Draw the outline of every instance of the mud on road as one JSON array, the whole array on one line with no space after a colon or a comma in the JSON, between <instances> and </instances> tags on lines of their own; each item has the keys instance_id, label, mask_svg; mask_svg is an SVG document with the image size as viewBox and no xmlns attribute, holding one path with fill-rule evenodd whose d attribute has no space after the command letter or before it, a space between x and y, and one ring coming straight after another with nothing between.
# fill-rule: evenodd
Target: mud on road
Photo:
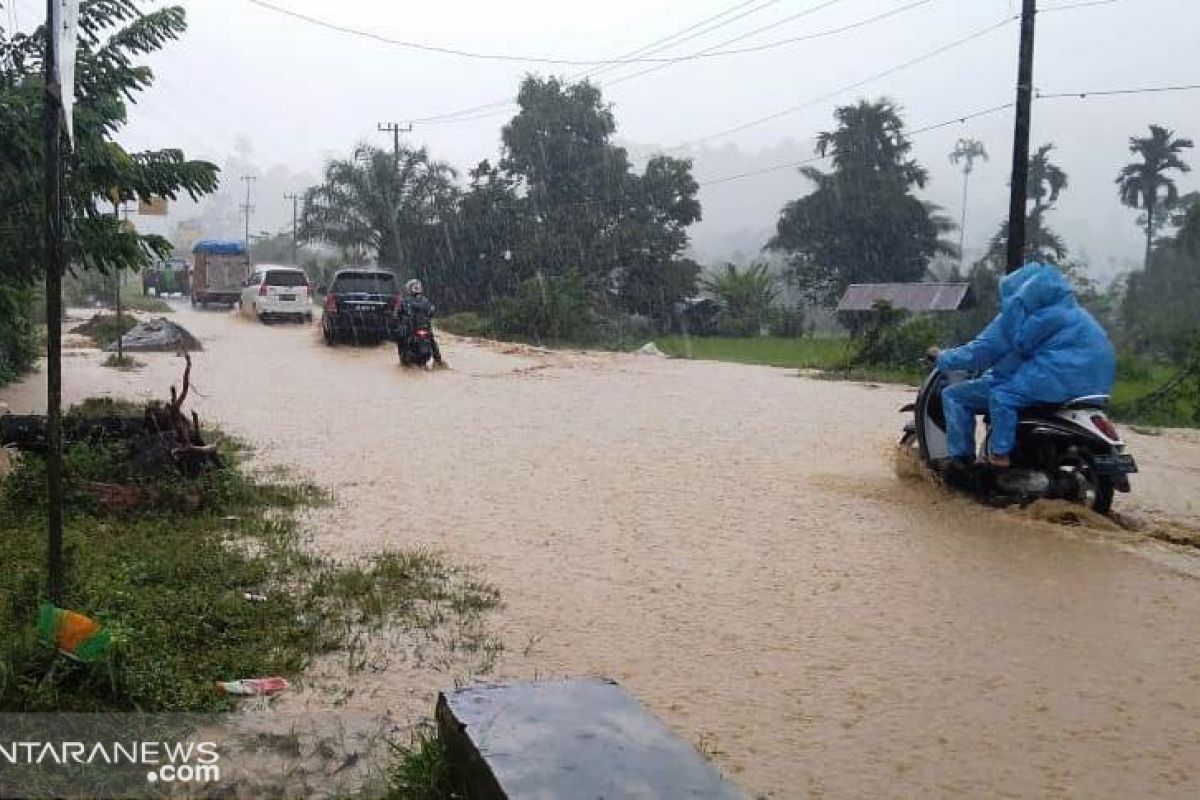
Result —
<instances>
[{"instance_id":1,"label":"mud on road","mask_svg":"<svg viewBox=\"0 0 1200 800\"><path fill-rule=\"evenodd\" d=\"M630 356L555 352L445 338L449 372L403 372L392 349L325 348L314 327L264 326L227 314L180 311L174 317L204 341L194 371L196 410L255 444L264 465L290 465L337 493L338 503L308 519L318 547L349 558L385 547L431 546L478 568L504 595L496 631L506 644L494 677L606 674L621 681L688 739L699 743L747 794L774 797L1200 797L1200 559L1196 552L1123 529L1058 525L1026 515L988 509L896 477L889 456L906 390L798 378L786 370ZM1148 524L1169 518L1200 525L1200 436L1168 431L1160 436L1129 435L1143 472L1117 509ZM458 676L407 663L357 676L346 705L408 718L431 713L435 691ZM147 367L131 374L102 369L98 353L65 359L65 392L70 401L95 393L157 398L178 375L178 360L167 354L146 354ZM0 394L15 412L41 406L41 377ZM315 709L327 700L314 690L289 701Z\"/></svg>"}]
</instances>

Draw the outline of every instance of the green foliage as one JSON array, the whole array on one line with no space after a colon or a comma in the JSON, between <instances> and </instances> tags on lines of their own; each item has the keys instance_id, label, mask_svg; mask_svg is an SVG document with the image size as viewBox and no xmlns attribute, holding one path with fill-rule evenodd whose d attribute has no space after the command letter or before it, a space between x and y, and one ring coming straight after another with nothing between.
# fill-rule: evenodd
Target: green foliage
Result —
<instances>
[{"instance_id":1,"label":"green foliage","mask_svg":"<svg viewBox=\"0 0 1200 800\"><path fill-rule=\"evenodd\" d=\"M144 12L136 0L109 0L80 5L75 116L75 145L68 159L66 187L69 204L68 258L75 268L105 271L137 268L171 252L168 242L159 236L144 236L122 226L113 213L112 192L120 202L186 195L195 200L217 186L217 167L205 162L189 161L176 148L129 153L112 140L127 120L127 103L154 81L151 68L135 63L180 37L186 29L185 10L175 5ZM18 33L0 41L0 150L0 202L6 221L0 253L0 275L28 282L36 278L40 269L43 163L43 73L44 28L30 36Z\"/></svg>"},{"instance_id":2,"label":"green foliage","mask_svg":"<svg viewBox=\"0 0 1200 800\"><path fill-rule=\"evenodd\" d=\"M493 307L493 322L498 333L528 339L535 342L579 342L590 329L594 320L589 293L582 277L578 272L569 272L563 275L553 276L537 275L523 282L512 296L498 298Z\"/></svg>"},{"instance_id":3,"label":"green foliage","mask_svg":"<svg viewBox=\"0 0 1200 800\"><path fill-rule=\"evenodd\" d=\"M1025 260L1060 263L1066 260L1069 251L1065 242L1048 224L1045 216L1054 209L1062 191L1069 187L1069 175L1049 158L1055 147L1051 142L1039 147L1029 158L1027 198L1033 202L1026 219L1025 243ZM986 259L992 268L1002 272L1006 266L1008 241L1009 223L1007 218L1001 222L991 241Z\"/></svg>"},{"instance_id":4,"label":"green foliage","mask_svg":"<svg viewBox=\"0 0 1200 800\"><path fill-rule=\"evenodd\" d=\"M848 337L816 336L799 338L763 337L754 338L669 336L657 338L656 343L665 354L676 357L827 371L841 371L847 369L855 347Z\"/></svg>"},{"instance_id":5,"label":"green foliage","mask_svg":"<svg viewBox=\"0 0 1200 800\"><path fill-rule=\"evenodd\" d=\"M304 240L330 243L358 256L359 262L369 254L376 256L378 264L403 276L416 276L431 284L433 266L447 260L442 250L446 234L444 227L455 207L458 193L454 184L455 172L448 164L431 159L426 150L401 147L398 153L364 145L349 159L333 160L327 163L323 183L305 192L301 214L299 237Z\"/></svg>"},{"instance_id":6,"label":"green foliage","mask_svg":"<svg viewBox=\"0 0 1200 800\"><path fill-rule=\"evenodd\" d=\"M475 312L460 312L445 317L439 318L437 324L438 329L455 335L480 338L491 338L495 332L491 321Z\"/></svg>"},{"instance_id":7,"label":"green foliage","mask_svg":"<svg viewBox=\"0 0 1200 800\"><path fill-rule=\"evenodd\" d=\"M457 275L478 276L477 287L464 289L462 296L475 302L519 291L518 287L538 275L553 277L576 272L589 292L592 307L605 313L621 310L666 321L675 303L694 293L699 269L693 262L678 258L688 243L686 228L701 217L690 161L658 156L651 159L640 176L632 170L626 151L611 142L617 126L610 108L602 100L600 89L586 82L574 84L529 76L518 93L519 113L503 128L503 155L497 167L484 162L472 173L472 186L463 198L453 236Z\"/></svg>"},{"instance_id":8,"label":"green foliage","mask_svg":"<svg viewBox=\"0 0 1200 800\"><path fill-rule=\"evenodd\" d=\"M925 187L928 172L910 157L911 149L898 108L887 99L874 103L864 101L835 110L838 129L820 134L817 145L818 156L832 156L834 170L826 173L809 166L800 171L817 186L811 194L785 205L767 248L788 255L791 279L812 299L830 304L853 282L907 282L921 279L934 255L956 250L940 238L955 226L914 195L912 190Z\"/></svg>"},{"instance_id":9,"label":"green foliage","mask_svg":"<svg viewBox=\"0 0 1200 800\"><path fill-rule=\"evenodd\" d=\"M31 319L31 308L35 301L34 294L30 287L19 284L7 285L0 280L0 387L13 381L32 366L37 356L37 339L35 327Z\"/></svg>"},{"instance_id":10,"label":"green foliage","mask_svg":"<svg viewBox=\"0 0 1200 800\"><path fill-rule=\"evenodd\" d=\"M768 330L772 317L772 310L779 293L778 281L764 262L739 270L734 264L727 264L713 276L702 282L701 287L719 303L721 309L717 319L717 329L721 336L757 336Z\"/></svg>"},{"instance_id":11,"label":"green foliage","mask_svg":"<svg viewBox=\"0 0 1200 800\"><path fill-rule=\"evenodd\" d=\"M136 269L170 253L170 244L160 236L142 235L121 225L113 212L112 192L120 202L156 197L196 199L217 187L217 168L210 163L187 160L177 148L128 153L114 139L127 120L127 104L154 81L151 69L140 62L183 34L187 26L183 9L175 5L144 11L136 0L108 0L80 4L73 150L64 150L67 257L74 274ZM5 287L0 298L0 380L29 365L27 323L31 315L18 296L41 279L44 211L44 28L29 34L0 31L0 284Z\"/></svg>"},{"instance_id":12,"label":"green foliage","mask_svg":"<svg viewBox=\"0 0 1200 800\"><path fill-rule=\"evenodd\" d=\"M865 335L862 346L854 360L855 365L862 366L883 367L901 371L920 372L919 360L931 345L946 346L954 343L953 322L946 318L927 315L910 318L897 317L893 315L881 315L878 322Z\"/></svg>"},{"instance_id":13,"label":"green foliage","mask_svg":"<svg viewBox=\"0 0 1200 800\"><path fill-rule=\"evenodd\" d=\"M383 800L445 800L452 798L467 800L470 796L465 782L455 773L443 743L432 725L420 726L413 734L409 745L393 745L393 759L387 775L388 788Z\"/></svg>"},{"instance_id":14,"label":"green foliage","mask_svg":"<svg viewBox=\"0 0 1200 800\"><path fill-rule=\"evenodd\" d=\"M1146 265L1148 267L1155 233L1168 221L1168 215L1159 211L1168 210L1179 201L1178 187L1169 172L1189 173L1191 167L1181 159L1181 152L1194 146L1190 139L1175 137L1175 132L1158 125L1149 125L1149 137L1131 137L1129 143L1130 152L1141 160L1124 165L1116 179L1120 201L1128 207L1145 209L1144 227L1146 238Z\"/></svg>"},{"instance_id":15,"label":"green foliage","mask_svg":"<svg viewBox=\"0 0 1200 800\"><path fill-rule=\"evenodd\" d=\"M1195 204L1180 220L1181 226L1176 236L1165 240L1152 250L1145 269L1128 276L1121 308L1122 326L1127 344L1138 353L1182 363L1189 357L1195 337L1200 334L1200 318L1195 310L1200 306L1200 204Z\"/></svg>"}]
</instances>

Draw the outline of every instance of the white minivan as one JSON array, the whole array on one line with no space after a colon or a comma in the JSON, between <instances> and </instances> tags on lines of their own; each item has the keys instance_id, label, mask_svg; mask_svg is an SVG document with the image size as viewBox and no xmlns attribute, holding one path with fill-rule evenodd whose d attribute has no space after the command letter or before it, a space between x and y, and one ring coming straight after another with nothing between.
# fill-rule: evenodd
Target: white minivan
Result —
<instances>
[{"instance_id":1,"label":"white minivan","mask_svg":"<svg viewBox=\"0 0 1200 800\"><path fill-rule=\"evenodd\" d=\"M313 314L311 287L304 271L294 267L261 264L254 267L252 275L244 284L240 300L241 313L256 316L265 323L271 320L285 317L312 322Z\"/></svg>"}]
</instances>

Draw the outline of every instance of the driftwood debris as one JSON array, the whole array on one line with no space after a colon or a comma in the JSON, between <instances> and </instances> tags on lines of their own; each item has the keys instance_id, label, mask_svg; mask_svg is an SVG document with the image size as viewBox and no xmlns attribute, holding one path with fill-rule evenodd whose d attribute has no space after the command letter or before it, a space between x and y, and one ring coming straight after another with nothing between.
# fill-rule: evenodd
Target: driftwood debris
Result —
<instances>
[{"instance_id":1,"label":"driftwood debris","mask_svg":"<svg viewBox=\"0 0 1200 800\"><path fill-rule=\"evenodd\" d=\"M220 468L223 463L216 446L205 441L202 434L199 416L193 411L185 414L184 405L191 390L191 356L183 350L185 365L181 387L170 386L170 401L150 401L141 416L114 414L91 416L70 413L64 417L63 436L65 443L124 440L127 444L128 477L134 480L135 484L87 482L84 487L103 506L115 511L128 511L145 502L153 501L159 494L155 490L135 485L148 479L176 474L194 478L207 469ZM5 415L0 418L0 445L11 445L23 451L44 452L46 445L46 417L39 415Z\"/></svg>"}]
</instances>

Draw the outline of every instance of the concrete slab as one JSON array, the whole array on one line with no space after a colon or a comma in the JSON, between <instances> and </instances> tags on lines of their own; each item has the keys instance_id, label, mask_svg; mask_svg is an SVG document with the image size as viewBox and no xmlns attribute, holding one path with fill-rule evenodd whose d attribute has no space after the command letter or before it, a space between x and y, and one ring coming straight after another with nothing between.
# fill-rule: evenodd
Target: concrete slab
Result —
<instances>
[{"instance_id":1,"label":"concrete slab","mask_svg":"<svg viewBox=\"0 0 1200 800\"><path fill-rule=\"evenodd\" d=\"M440 693L437 710L439 732L455 765L467 779L473 800L645 800L661 798L697 798L731 800L744 797L728 783L690 746L613 681L593 678L478 685Z\"/></svg>"}]
</instances>

